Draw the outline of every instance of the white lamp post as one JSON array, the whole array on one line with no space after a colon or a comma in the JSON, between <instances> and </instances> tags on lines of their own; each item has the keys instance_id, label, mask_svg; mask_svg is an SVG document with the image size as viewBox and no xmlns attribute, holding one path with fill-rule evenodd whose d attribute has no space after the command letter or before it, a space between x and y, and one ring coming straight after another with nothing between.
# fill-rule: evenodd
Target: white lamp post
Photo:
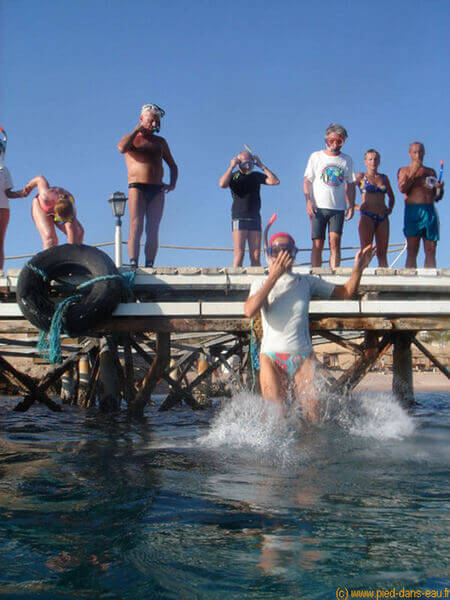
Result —
<instances>
[{"instance_id":1,"label":"white lamp post","mask_svg":"<svg viewBox=\"0 0 450 600\"><path fill-rule=\"evenodd\" d=\"M121 229L122 223L121 219L124 215L127 198L126 195L121 192L114 192L109 199L113 215L116 219L115 234L115 261L116 267L122 267L122 238Z\"/></svg>"}]
</instances>

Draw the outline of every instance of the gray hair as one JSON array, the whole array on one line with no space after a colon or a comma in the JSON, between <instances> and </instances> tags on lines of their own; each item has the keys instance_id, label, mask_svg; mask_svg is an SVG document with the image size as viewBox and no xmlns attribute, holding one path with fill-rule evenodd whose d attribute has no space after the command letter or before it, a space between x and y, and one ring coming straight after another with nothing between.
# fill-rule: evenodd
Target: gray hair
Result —
<instances>
[{"instance_id":1,"label":"gray hair","mask_svg":"<svg viewBox=\"0 0 450 600\"><path fill-rule=\"evenodd\" d=\"M346 130L342 125L334 123L331 123L327 128L325 131L325 137L327 137L332 133L336 133L341 136L344 140L347 139L348 135Z\"/></svg>"},{"instance_id":2,"label":"gray hair","mask_svg":"<svg viewBox=\"0 0 450 600\"><path fill-rule=\"evenodd\" d=\"M164 117L165 113L165 112L162 108L155 104L146 104L142 107L141 112L141 116L145 113L143 112L149 111L153 113L160 118Z\"/></svg>"}]
</instances>

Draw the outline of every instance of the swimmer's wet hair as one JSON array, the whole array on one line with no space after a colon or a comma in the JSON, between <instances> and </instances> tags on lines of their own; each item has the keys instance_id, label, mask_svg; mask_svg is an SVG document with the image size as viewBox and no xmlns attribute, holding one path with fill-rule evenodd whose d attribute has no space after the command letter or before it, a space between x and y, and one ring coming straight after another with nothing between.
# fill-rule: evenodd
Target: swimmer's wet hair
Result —
<instances>
[{"instance_id":1,"label":"swimmer's wet hair","mask_svg":"<svg viewBox=\"0 0 450 600\"><path fill-rule=\"evenodd\" d=\"M325 137L327 137L332 133L336 133L341 136L344 140L346 140L348 136L348 134L346 130L342 125L334 123L330 123L330 124L325 131Z\"/></svg>"},{"instance_id":2,"label":"swimmer's wet hair","mask_svg":"<svg viewBox=\"0 0 450 600\"><path fill-rule=\"evenodd\" d=\"M380 153L376 150L372 148L366 151L364 155L364 157L365 159L367 155L373 153L377 155L380 160L381 156Z\"/></svg>"},{"instance_id":3,"label":"swimmer's wet hair","mask_svg":"<svg viewBox=\"0 0 450 600\"><path fill-rule=\"evenodd\" d=\"M143 113L149 111L161 118L165 116L165 112L162 108L155 104L146 104L142 107L141 111L141 115L142 117Z\"/></svg>"}]
</instances>

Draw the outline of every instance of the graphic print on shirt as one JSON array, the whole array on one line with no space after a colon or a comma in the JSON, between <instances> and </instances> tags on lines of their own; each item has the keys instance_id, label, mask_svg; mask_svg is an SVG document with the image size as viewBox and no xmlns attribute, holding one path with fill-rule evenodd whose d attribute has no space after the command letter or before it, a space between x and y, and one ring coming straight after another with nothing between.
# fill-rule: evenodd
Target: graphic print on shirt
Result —
<instances>
[{"instance_id":1,"label":"graphic print on shirt","mask_svg":"<svg viewBox=\"0 0 450 600\"><path fill-rule=\"evenodd\" d=\"M343 168L334 164L325 166L322 170L321 175L321 179L323 183L330 187L337 187L344 182L345 173Z\"/></svg>"}]
</instances>

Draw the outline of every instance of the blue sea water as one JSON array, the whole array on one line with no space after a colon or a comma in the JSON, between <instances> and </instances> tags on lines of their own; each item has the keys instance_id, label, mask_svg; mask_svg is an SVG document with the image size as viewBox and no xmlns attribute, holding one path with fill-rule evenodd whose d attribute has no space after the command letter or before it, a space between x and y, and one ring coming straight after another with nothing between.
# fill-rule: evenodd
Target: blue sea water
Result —
<instances>
[{"instance_id":1,"label":"blue sea water","mask_svg":"<svg viewBox=\"0 0 450 600\"><path fill-rule=\"evenodd\" d=\"M368 393L360 395L351 406L334 401L319 427L307 427L290 418L281 419L260 398L243 393L198 414L185 407L164 414L149 406L142 421L129 420L124 413L112 416L65 406L63 414L53 414L38 406L23 414L11 412L14 400L0 399L0 599L220 599L336 598L337 589L387 589L442 590L449 587L449 535L448 502L450 393L417 393L418 406L408 415L388 394Z\"/></svg>"}]
</instances>

